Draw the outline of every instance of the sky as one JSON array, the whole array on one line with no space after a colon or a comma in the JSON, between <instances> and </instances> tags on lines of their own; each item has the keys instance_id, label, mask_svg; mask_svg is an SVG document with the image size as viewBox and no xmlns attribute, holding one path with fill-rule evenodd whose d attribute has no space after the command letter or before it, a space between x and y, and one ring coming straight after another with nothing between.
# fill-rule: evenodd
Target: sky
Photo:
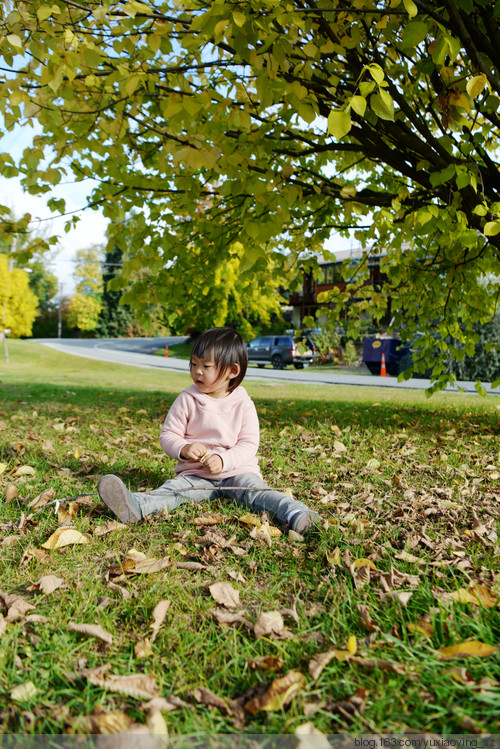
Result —
<instances>
[{"instance_id":1,"label":"sky","mask_svg":"<svg viewBox=\"0 0 500 749\"><path fill-rule=\"evenodd\" d=\"M92 187L92 181L61 184L42 196L35 196L23 191L19 178L8 179L0 176L0 204L8 206L17 218L28 212L33 216L32 229L45 232L47 236L58 235L59 241L54 261L49 269L58 277L64 297L71 295L74 290L73 274L75 253L79 249L88 247L92 245L105 243L105 233L108 222L99 210L81 210L86 203L86 198ZM24 130L20 128L0 137L0 152L8 152L15 158L31 140L34 131L30 128ZM80 219L79 223L67 233L63 230L68 217L62 217L50 211L45 202L51 197L64 198L66 202L66 211L71 212L76 211Z\"/></svg>"}]
</instances>

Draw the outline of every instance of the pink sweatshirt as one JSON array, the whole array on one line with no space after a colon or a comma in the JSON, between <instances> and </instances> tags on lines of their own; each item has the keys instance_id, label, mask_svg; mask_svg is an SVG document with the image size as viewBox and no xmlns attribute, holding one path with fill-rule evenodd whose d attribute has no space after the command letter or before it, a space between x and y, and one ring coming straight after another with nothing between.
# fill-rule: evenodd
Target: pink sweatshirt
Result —
<instances>
[{"instance_id":1,"label":"pink sweatshirt","mask_svg":"<svg viewBox=\"0 0 500 749\"><path fill-rule=\"evenodd\" d=\"M166 454L178 460L175 470L177 474L188 475L192 474L209 478L224 478L243 473L253 473L261 476L256 455L259 443L259 421L254 404L244 388L240 386L224 398L213 398L200 392L194 383L179 395L169 410L160 434L160 445ZM212 474L201 462L179 458L184 444L198 442L207 446L210 451L220 456L223 462L223 471L219 474Z\"/></svg>"}]
</instances>

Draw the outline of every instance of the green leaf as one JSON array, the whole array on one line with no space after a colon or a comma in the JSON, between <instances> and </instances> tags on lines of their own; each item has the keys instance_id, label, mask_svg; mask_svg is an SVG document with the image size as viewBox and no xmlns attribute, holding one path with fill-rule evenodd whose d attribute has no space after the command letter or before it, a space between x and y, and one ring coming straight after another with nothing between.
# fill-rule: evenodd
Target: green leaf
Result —
<instances>
[{"instance_id":1,"label":"green leaf","mask_svg":"<svg viewBox=\"0 0 500 749\"><path fill-rule=\"evenodd\" d=\"M416 5L413 1L414 0L404 0L404 5L407 12L410 17L413 17L417 15L418 11L418 9Z\"/></svg>"},{"instance_id":2,"label":"green leaf","mask_svg":"<svg viewBox=\"0 0 500 749\"><path fill-rule=\"evenodd\" d=\"M328 117L328 132L337 140L341 140L344 136L348 134L351 129L351 122L350 113L343 111L334 111L332 110Z\"/></svg>"},{"instance_id":3,"label":"green leaf","mask_svg":"<svg viewBox=\"0 0 500 749\"><path fill-rule=\"evenodd\" d=\"M426 37L428 33L428 27L426 23L422 21L411 21L404 29L402 40L402 46L404 49L417 47Z\"/></svg>"},{"instance_id":4,"label":"green leaf","mask_svg":"<svg viewBox=\"0 0 500 749\"><path fill-rule=\"evenodd\" d=\"M500 233L500 220L495 220L486 223L484 227L483 233L487 236L494 236Z\"/></svg>"},{"instance_id":5,"label":"green leaf","mask_svg":"<svg viewBox=\"0 0 500 749\"><path fill-rule=\"evenodd\" d=\"M365 113L367 103L365 97L358 95L351 97L350 104L353 110L359 115L363 117Z\"/></svg>"},{"instance_id":6,"label":"green leaf","mask_svg":"<svg viewBox=\"0 0 500 749\"><path fill-rule=\"evenodd\" d=\"M394 121L394 106L392 98L389 93L381 89L377 94L372 94L370 98L370 106L373 112L380 118L384 120Z\"/></svg>"}]
</instances>

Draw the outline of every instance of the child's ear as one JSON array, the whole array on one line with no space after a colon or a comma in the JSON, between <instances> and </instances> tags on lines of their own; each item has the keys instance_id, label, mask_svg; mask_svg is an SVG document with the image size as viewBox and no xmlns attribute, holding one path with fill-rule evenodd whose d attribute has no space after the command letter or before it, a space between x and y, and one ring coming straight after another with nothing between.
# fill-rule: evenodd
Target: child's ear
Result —
<instances>
[{"instance_id":1,"label":"child's ear","mask_svg":"<svg viewBox=\"0 0 500 749\"><path fill-rule=\"evenodd\" d=\"M230 374L231 372L231 377L237 377L239 374L241 369L239 364L238 363L234 363L231 367Z\"/></svg>"}]
</instances>

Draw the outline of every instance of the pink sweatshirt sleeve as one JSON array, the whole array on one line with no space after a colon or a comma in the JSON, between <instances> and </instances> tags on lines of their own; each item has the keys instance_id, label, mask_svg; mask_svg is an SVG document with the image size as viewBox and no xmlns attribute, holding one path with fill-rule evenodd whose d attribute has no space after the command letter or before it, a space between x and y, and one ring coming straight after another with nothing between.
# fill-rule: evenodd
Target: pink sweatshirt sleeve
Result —
<instances>
[{"instance_id":1,"label":"pink sweatshirt sleeve","mask_svg":"<svg viewBox=\"0 0 500 749\"><path fill-rule=\"evenodd\" d=\"M186 429L189 418L188 398L182 392L176 399L169 410L161 431L159 441L161 447L168 456L180 460L180 452L182 448L186 443Z\"/></svg>"},{"instance_id":2,"label":"pink sweatshirt sleeve","mask_svg":"<svg viewBox=\"0 0 500 749\"><path fill-rule=\"evenodd\" d=\"M259 423L256 408L249 397L243 408L241 425L235 445L228 448L217 447L212 450L222 458L223 464L223 472L234 471L241 467L246 466L255 461L255 457L258 449L260 436L259 433Z\"/></svg>"}]
</instances>

